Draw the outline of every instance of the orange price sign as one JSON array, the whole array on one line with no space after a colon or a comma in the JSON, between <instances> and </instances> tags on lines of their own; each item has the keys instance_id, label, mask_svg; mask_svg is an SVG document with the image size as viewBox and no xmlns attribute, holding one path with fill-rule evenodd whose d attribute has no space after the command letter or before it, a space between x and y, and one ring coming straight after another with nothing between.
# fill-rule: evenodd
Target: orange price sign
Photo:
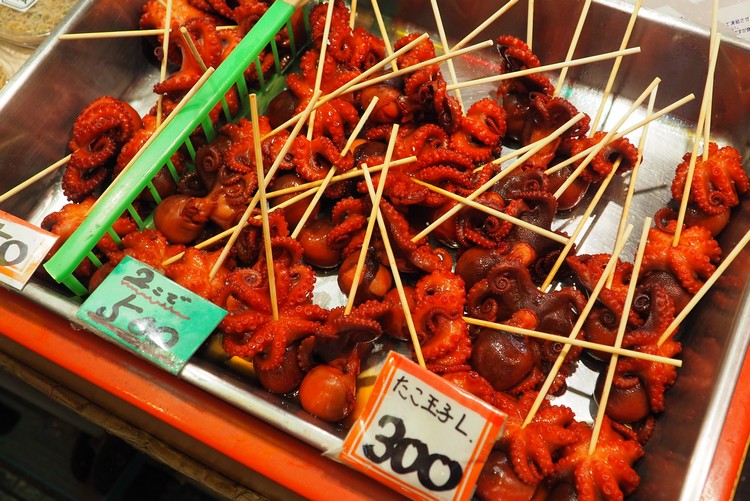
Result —
<instances>
[{"instance_id":1,"label":"orange price sign","mask_svg":"<svg viewBox=\"0 0 750 501\"><path fill-rule=\"evenodd\" d=\"M54 244L58 237L55 235L7 213L0 211L0 281L9 285L19 290L23 288Z\"/></svg>"},{"instance_id":2,"label":"orange price sign","mask_svg":"<svg viewBox=\"0 0 750 501\"><path fill-rule=\"evenodd\" d=\"M342 461L415 500L465 500L470 498L480 472L495 442L502 432L506 417L502 412L481 400L459 389L439 376L426 370L399 354L391 351L376 382L371 396L358 420L354 423L344 442L343 449L339 456Z\"/></svg>"}]
</instances>

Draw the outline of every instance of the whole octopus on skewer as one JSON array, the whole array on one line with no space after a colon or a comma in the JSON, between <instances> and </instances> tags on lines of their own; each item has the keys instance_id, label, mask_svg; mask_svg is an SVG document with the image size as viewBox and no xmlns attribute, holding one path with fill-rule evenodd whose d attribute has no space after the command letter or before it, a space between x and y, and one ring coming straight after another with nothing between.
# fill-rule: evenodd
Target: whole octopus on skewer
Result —
<instances>
[{"instance_id":1,"label":"whole octopus on skewer","mask_svg":"<svg viewBox=\"0 0 750 501\"><path fill-rule=\"evenodd\" d=\"M463 315L568 336L609 256L572 255L566 259L571 281L548 293L537 287L560 252L561 245L531 231L466 207L436 229L432 239L413 240L420 229L457 203L413 181L423 181L467 197L501 168L490 163L508 142L525 146L546 135L577 113L574 104L554 95L551 81L541 75L505 80L494 95L462 109L448 92L439 66L432 66L335 98L319 108L311 136L297 136L269 190L321 180L332 166L339 172L382 163L393 124L400 126L393 159L415 156L417 161L389 169L380 206L400 272L407 279L406 298L428 368L508 414L507 429L481 474L475 496L480 499L541 499L619 499L635 490L639 478L633 469L664 405L664 393L676 380L674 367L621 357L595 454L587 454L592 427L577 420L571 409L546 400L527 426L522 423L563 345L485 328L470 328ZM187 169L182 151L173 158L179 180L166 180L154 213L156 229L139 232L126 215L117 223L122 245L103 239L97 251L107 263L96 272L90 262L78 272L95 287L125 255L132 255L228 310L216 333L226 354L251 360L260 385L272 392L294 396L309 413L335 423L348 418L356 403L356 379L361 362L381 335L403 342L409 334L380 233L375 232L366 253L362 280L354 292L353 274L372 205L364 183L353 180L332 183L296 241L289 236L306 202L269 214L278 318L274 318L259 219L251 218L215 277L208 276L222 244L199 250L192 245L236 224L258 186L252 128L245 119L220 127L216 139L197 147L194 169ZM709 160L698 162L689 204L691 212L678 246L670 246L675 226L674 203L681 201L686 159L676 171L670 206L657 213L622 347L670 357L680 353L680 343L671 338L659 347L657 338L714 269L722 253L715 239L749 185L736 150L711 144ZM626 138L609 143L559 199L552 196L576 165L547 176L543 170L603 140L602 132L589 137L587 117L478 199L480 203L550 231L555 216L581 203L590 186L601 182L620 157L619 174L634 168L638 153ZM73 203L45 219L44 226L65 238L77 224L68 214L85 213L113 169L121 168L153 127L119 102L108 97L86 109L76 123L71 146L77 156L62 187ZM385 57L384 41L361 28L349 29L349 11L339 0L334 4L322 90L331 93ZM219 36L215 26L224 19L237 22L245 33L265 6L263 2L181 1L173 26L185 25L209 61L218 61L233 42ZM327 5L319 4L310 11L312 47L300 58L300 72L287 75L288 89L274 99L258 127L263 136L306 107L314 91ZM617 266L613 286L602 293L579 336L608 345L613 342L632 267L624 261ZM180 97L197 79L196 62L177 35L168 55L181 69L154 90L168 97ZM355 293L354 309L324 308L314 303L316 272L336 269L342 293ZM504 73L540 65L539 60L520 39L501 35L496 41ZM261 140L263 168L267 171L289 137L287 130ZM339 153L363 111L376 95L379 101L351 153ZM426 40L396 60L402 69L436 56L433 44ZM565 379L574 372L583 350L571 349L550 390L557 395L565 391ZM160 27L164 16L158 1L147 2L141 26ZM90 114L105 105L109 125L96 131L87 125ZM145 214L155 203L146 192L140 199ZM417 37L411 33L394 42L397 50ZM184 251L183 258L164 266L165 260Z\"/></svg>"}]
</instances>

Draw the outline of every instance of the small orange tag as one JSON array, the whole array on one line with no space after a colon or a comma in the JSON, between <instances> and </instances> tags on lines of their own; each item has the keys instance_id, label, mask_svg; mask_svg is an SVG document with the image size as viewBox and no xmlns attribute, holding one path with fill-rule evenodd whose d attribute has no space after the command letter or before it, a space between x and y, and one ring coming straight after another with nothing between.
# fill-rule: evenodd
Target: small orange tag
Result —
<instances>
[{"instance_id":1,"label":"small orange tag","mask_svg":"<svg viewBox=\"0 0 750 501\"><path fill-rule=\"evenodd\" d=\"M339 456L341 460L395 490L417 500L466 500L471 497L479 474L492 448L502 431L506 417L502 412L483 401L461 390L439 376L422 368L399 354L391 351L376 382L371 396L360 417L353 425L344 442L343 449Z\"/></svg>"},{"instance_id":2,"label":"small orange tag","mask_svg":"<svg viewBox=\"0 0 750 501\"><path fill-rule=\"evenodd\" d=\"M0 211L0 281L20 290L23 288L54 244L58 237L55 235L7 213Z\"/></svg>"}]
</instances>

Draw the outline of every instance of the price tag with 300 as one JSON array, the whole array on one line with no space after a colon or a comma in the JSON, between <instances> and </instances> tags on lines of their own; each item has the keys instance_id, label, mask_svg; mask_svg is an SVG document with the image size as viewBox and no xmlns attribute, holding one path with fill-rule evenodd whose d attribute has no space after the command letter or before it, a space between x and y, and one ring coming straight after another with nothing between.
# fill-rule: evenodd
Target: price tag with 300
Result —
<instances>
[{"instance_id":1,"label":"price tag with 300","mask_svg":"<svg viewBox=\"0 0 750 501\"><path fill-rule=\"evenodd\" d=\"M471 496L479 474L490 451L502 431L506 416L494 407L460 390L442 378L426 370L393 351L388 357L373 389L372 394L361 415L351 428L339 457L346 463L415 500L466 500Z\"/></svg>"},{"instance_id":2,"label":"price tag with 300","mask_svg":"<svg viewBox=\"0 0 750 501\"><path fill-rule=\"evenodd\" d=\"M165 277L152 268L130 257L125 257L87 299L77 313L78 317L112 339L174 374L178 373L226 314L225 310Z\"/></svg>"},{"instance_id":3,"label":"price tag with 300","mask_svg":"<svg viewBox=\"0 0 750 501\"><path fill-rule=\"evenodd\" d=\"M20 290L23 288L54 244L58 237L27 222L0 210L0 281Z\"/></svg>"}]
</instances>

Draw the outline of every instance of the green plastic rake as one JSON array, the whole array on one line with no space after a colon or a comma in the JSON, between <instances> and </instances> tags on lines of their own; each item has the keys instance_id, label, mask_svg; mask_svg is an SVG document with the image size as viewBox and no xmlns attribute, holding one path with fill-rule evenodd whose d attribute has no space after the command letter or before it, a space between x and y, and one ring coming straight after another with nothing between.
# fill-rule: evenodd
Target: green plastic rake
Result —
<instances>
[{"instance_id":1,"label":"green plastic rake","mask_svg":"<svg viewBox=\"0 0 750 501\"><path fill-rule=\"evenodd\" d=\"M89 258L97 267L102 264L92 250L107 232L119 244L119 238L111 227L122 213L129 212L142 230L147 226L146 220L140 217L133 205L134 200L145 189L149 189L158 201L158 195L152 183L154 177L165 165L176 178L176 171L170 161L171 156L184 145L194 160L195 150L189 137L200 124L209 142L216 134L208 114L223 98L232 86L236 86L242 101L242 110L236 117L226 116L229 121L235 120L249 113L249 92L244 77L244 71L254 63L258 71L259 81L258 93L271 92L274 82L284 78L264 78L260 66L259 55L263 49L270 45L276 62L276 77L280 77L282 69L275 41L275 34L287 24L293 56L300 50L299 43L295 44L290 20L295 11L304 4L306 0L276 0L220 66L207 78L203 84L184 104L178 111L172 113L164 127L141 152L139 156L123 176L111 185L79 227L43 266L56 281L65 285L75 294L81 296L89 294L87 288L72 274L84 259Z\"/></svg>"}]
</instances>

